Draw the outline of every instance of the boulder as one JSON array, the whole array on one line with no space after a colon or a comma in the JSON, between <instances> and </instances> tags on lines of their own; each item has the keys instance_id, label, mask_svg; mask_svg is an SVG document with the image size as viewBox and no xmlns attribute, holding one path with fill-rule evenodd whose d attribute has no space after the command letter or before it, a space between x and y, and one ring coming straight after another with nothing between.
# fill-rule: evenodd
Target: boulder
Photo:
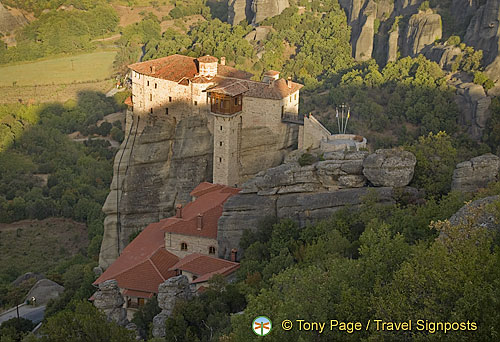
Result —
<instances>
[{"instance_id":1,"label":"boulder","mask_svg":"<svg viewBox=\"0 0 500 342\"><path fill-rule=\"evenodd\" d=\"M116 280L112 279L106 281L99 284L99 289L94 295L94 306L99 309L103 311L109 321L113 321L122 326L126 326L128 323L126 309L122 307L124 303L124 299L121 293Z\"/></svg>"},{"instance_id":2,"label":"boulder","mask_svg":"<svg viewBox=\"0 0 500 342\"><path fill-rule=\"evenodd\" d=\"M363 161L363 175L375 186L405 187L409 184L413 177L416 160L415 156L411 152L392 149L381 149L370 155Z\"/></svg>"},{"instance_id":3,"label":"boulder","mask_svg":"<svg viewBox=\"0 0 500 342\"><path fill-rule=\"evenodd\" d=\"M36 305L46 305L49 300L58 298L60 294L64 291L64 287L48 279L41 279L31 288L26 297L26 300L31 300L33 296L36 300Z\"/></svg>"},{"instance_id":4,"label":"boulder","mask_svg":"<svg viewBox=\"0 0 500 342\"><path fill-rule=\"evenodd\" d=\"M18 286L22 283L26 281L31 279L35 279L35 281L38 281L42 279L45 279L45 276L41 274L30 272L24 273L26 274L21 275L12 282L13 287L14 286Z\"/></svg>"},{"instance_id":5,"label":"boulder","mask_svg":"<svg viewBox=\"0 0 500 342\"><path fill-rule=\"evenodd\" d=\"M497 220L495 214L490 210L488 210L488 206L493 203L500 200L500 196L492 196L480 199L479 199L465 205L454 214L449 220L452 225L467 224L473 223L475 226L484 227L490 229L495 229L500 231L500 225Z\"/></svg>"},{"instance_id":6,"label":"boulder","mask_svg":"<svg viewBox=\"0 0 500 342\"><path fill-rule=\"evenodd\" d=\"M166 336L165 325L165 321L172 313L176 303L179 300L186 300L191 299L194 293L190 287L188 278L184 275L177 276L167 279L166 281L159 285L158 292L158 306L163 310L153 318L153 327L152 331L153 337L162 338Z\"/></svg>"},{"instance_id":7,"label":"boulder","mask_svg":"<svg viewBox=\"0 0 500 342\"><path fill-rule=\"evenodd\" d=\"M424 49L422 52L426 58L439 64L441 68L450 71L452 70L452 67L457 58L463 54L460 48L456 46L446 45L440 44L438 45L434 45Z\"/></svg>"},{"instance_id":8,"label":"boulder","mask_svg":"<svg viewBox=\"0 0 500 342\"><path fill-rule=\"evenodd\" d=\"M487 154L470 159L472 160L467 161L457 164L453 174L452 183L452 190L456 190L464 192L471 192L484 187L489 183L498 180L500 169L500 158L492 154Z\"/></svg>"}]
</instances>

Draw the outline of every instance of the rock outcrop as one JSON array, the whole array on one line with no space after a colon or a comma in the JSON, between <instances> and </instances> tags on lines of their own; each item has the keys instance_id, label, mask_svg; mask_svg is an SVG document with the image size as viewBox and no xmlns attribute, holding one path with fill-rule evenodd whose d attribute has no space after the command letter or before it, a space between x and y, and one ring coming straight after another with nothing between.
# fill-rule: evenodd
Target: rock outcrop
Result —
<instances>
[{"instance_id":1,"label":"rock outcrop","mask_svg":"<svg viewBox=\"0 0 500 342\"><path fill-rule=\"evenodd\" d=\"M488 210L488 206L494 202L500 200L500 196L492 196L480 199L479 199L465 205L456 213L452 216L449 220L452 225L467 224L471 223L476 226L485 227L489 229L495 229L500 231L500 226L495 215L492 211Z\"/></svg>"},{"instance_id":2,"label":"rock outcrop","mask_svg":"<svg viewBox=\"0 0 500 342\"><path fill-rule=\"evenodd\" d=\"M159 285L158 294L158 306L163 310L153 318L153 329L152 331L153 337L162 338L166 336L165 325L165 321L172 313L176 303L179 300L187 300L193 297L193 292L190 287L188 278L184 275L170 278L163 283Z\"/></svg>"},{"instance_id":3,"label":"rock outcrop","mask_svg":"<svg viewBox=\"0 0 500 342\"><path fill-rule=\"evenodd\" d=\"M22 283L29 280L34 279L36 280L34 281L38 281L42 279L45 279L45 276L38 273L28 272L22 275L21 275L12 282L11 284L15 286L19 286Z\"/></svg>"},{"instance_id":4,"label":"rock outcrop","mask_svg":"<svg viewBox=\"0 0 500 342\"><path fill-rule=\"evenodd\" d=\"M128 324L126 309L123 308L124 300L119 288L116 280L112 279L99 284L99 289L94 295L94 306L99 309L103 311L109 321L113 321L122 326L127 326Z\"/></svg>"},{"instance_id":5,"label":"rock outcrop","mask_svg":"<svg viewBox=\"0 0 500 342\"><path fill-rule=\"evenodd\" d=\"M228 22L233 25L236 25L245 20L249 23L256 24L264 20L264 19L278 15L285 9L289 7L289 3L288 0L229 0L228 5Z\"/></svg>"},{"instance_id":6,"label":"rock outcrop","mask_svg":"<svg viewBox=\"0 0 500 342\"><path fill-rule=\"evenodd\" d=\"M459 163L454 171L452 181L452 190L456 190L464 192L471 192L484 187L489 183L498 180L500 169L500 158L492 154L486 154L470 159L472 160Z\"/></svg>"},{"instance_id":7,"label":"rock outcrop","mask_svg":"<svg viewBox=\"0 0 500 342\"><path fill-rule=\"evenodd\" d=\"M326 153L323 161L319 161L311 165L301 166L292 157L287 159L287 163L260 173L253 179L244 184L240 193L232 197L225 203L223 213L218 224L219 256L228 258L231 250L239 247L239 242L244 230L257 228L262 220L271 217L282 219L289 218L296 220L303 227L306 223L330 217L337 210L347 207L355 207L361 204L364 198L371 194L375 195L380 203L393 203L397 197L404 193L417 197L419 192L412 188L403 188L396 190L391 187L365 187L366 181L364 175L363 162L369 153L361 152L338 152ZM403 153L399 160L407 166L396 171L391 169L391 162L397 159L389 159L381 168L394 173L399 180L398 185L402 183L401 179L406 179L413 170L409 171L413 159ZM397 175L404 172L404 176Z\"/></svg>"},{"instance_id":8,"label":"rock outcrop","mask_svg":"<svg viewBox=\"0 0 500 342\"><path fill-rule=\"evenodd\" d=\"M461 111L461 115L460 122L463 126L468 127L467 132L473 137L477 139L481 138L487 122L491 115L489 108L492 98L488 96L482 86L469 82L464 82L457 80L449 83L457 88L456 93L455 101L457 104Z\"/></svg>"},{"instance_id":9,"label":"rock outcrop","mask_svg":"<svg viewBox=\"0 0 500 342\"><path fill-rule=\"evenodd\" d=\"M375 20L377 16L377 4L372 0L370 0L367 4L360 18L358 18L359 24L359 31L355 44L353 44L353 51L355 59L360 61L364 61L370 59L372 55L374 40L375 29L374 28Z\"/></svg>"},{"instance_id":10,"label":"rock outcrop","mask_svg":"<svg viewBox=\"0 0 500 342\"><path fill-rule=\"evenodd\" d=\"M456 62L457 58L463 54L460 48L455 46L439 44L437 45L428 46L426 50L425 48L422 52L426 58L439 64L441 68L448 71L452 71L453 64Z\"/></svg>"},{"instance_id":11,"label":"rock outcrop","mask_svg":"<svg viewBox=\"0 0 500 342\"><path fill-rule=\"evenodd\" d=\"M496 81L500 78L500 27L499 23L500 17L500 0L487 0L485 4L475 11L475 14L471 20L464 38L464 42L468 45L472 46L483 51L483 64L487 66L485 70L486 74L492 79Z\"/></svg>"},{"instance_id":12,"label":"rock outcrop","mask_svg":"<svg viewBox=\"0 0 500 342\"><path fill-rule=\"evenodd\" d=\"M426 12L420 12L411 16L408 25L402 50L404 56L415 56L421 52L426 47L434 43L434 42L442 37L442 27L441 16L434 13L430 10Z\"/></svg>"},{"instance_id":13,"label":"rock outcrop","mask_svg":"<svg viewBox=\"0 0 500 342\"><path fill-rule=\"evenodd\" d=\"M48 279L41 279L32 287L26 296L26 300L30 300L34 297L36 301L36 305L43 305L47 304L49 300L58 298L60 294L64 291L64 287Z\"/></svg>"},{"instance_id":14,"label":"rock outcrop","mask_svg":"<svg viewBox=\"0 0 500 342\"><path fill-rule=\"evenodd\" d=\"M363 161L363 173L368 180L375 186L403 187L408 185L413 178L414 168L416 164L416 158L411 152L391 149L381 149L370 155Z\"/></svg>"},{"instance_id":15,"label":"rock outcrop","mask_svg":"<svg viewBox=\"0 0 500 342\"><path fill-rule=\"evenodd\" d=\"M25 26L28 22L25 16L21 14L18 10L14 11L11 11L5 7L1 2L0 5L0 33L4 34L4 35L13 31L20 27Z\"/></svg>"}]
</instances>

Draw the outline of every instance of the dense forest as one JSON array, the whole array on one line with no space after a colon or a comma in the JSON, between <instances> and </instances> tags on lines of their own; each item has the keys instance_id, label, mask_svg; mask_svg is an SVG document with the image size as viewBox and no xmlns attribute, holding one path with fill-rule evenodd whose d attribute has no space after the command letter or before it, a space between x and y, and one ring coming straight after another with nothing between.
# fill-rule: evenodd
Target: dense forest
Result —
<instances>
[{"instance_id":1,"label":"dense forest","mask_svg":"<svg viewBox=\"0 0 500 342\"><path fill-rule=\"evenodd\" d=\"M351 28L337 0L300 1L260 24L270 28L266 40L257 42L245 38L254 28L245 22L234 26L228 24L225 2L176 1L167 18L160 18L145 12L139 22L120 28L117 14L107 1L53 0L49 1L3 0L5 4L33 12L37 19L16 34L17 47L8 47L0 41L0 64L95 49L94 39L119 32L115 70L123 75L129 63L180 53L195 57L207 54L226 58L228 64L253 73L258 80L266 70L275 69L305 85L301 94L300 112L316 114L333 133L336 129L333 107L347 102L354 112L349 130L367 137L372 149L398 146L416 155L417 163L411 186L424 191L417 203L403 196L394 205L378 205L375 196L368 196L361 207L338 210L330 219L300 228L293 220L263 221L254 233L246 232L240 244L245 251L236 283L228 284L215 276L209 289L195 299L178 303L167 323L167 339L152 339L151 322L158 309L154 300L137 312L133 321L150 341L250 341L257 339L248 324L261 313L271 317L276 326L268 341L494 341L500 337L500 234L474 226L478 215L455 227L446 220L468 201L500 193L500 182L474 195L451 192L451 176L457 163L487 152L500 153L500 99L494 98L490 107L491 115L481 140L472 139L461 124L454 89L447 84L449 73L421 55L401 58L381 66L374 60L359 63L352 58ZM85 301L94 291L92 282L103 231L102 205L109 191L114 151L105 140L89 139L82 144L71 141L66 135L75 131L121 141L124 135L119 123L96 125L104 116L122 109L123 94L114 99L95 93L82 93L78 100L60 104L10 105L0 106L0 223L60 216L87 223L89 243L85 252L62 262L52 270L49 277L65 285L65 293L48 306L42 341L134 341L134 334L105 321L105 317ZM283 319L366 321L375 318L389 321L426 320L430 322L479 322L476 331L427 332L383 332L372 329L347 333L337 331L313 332L284 331L278 326ZM446 31L444 43L461 49L451 71L463 73L487 90L495 84L484 74L483 53L461 43L464 28L454 26L444 3L424 2L441 13ZM27 291L8 284L21 273L14 268L0 277L0 305L8 307ZM35 341L28 323L21 326L1 326L0 341ZM187 28L181 20L194 14L204 18ZM497 202L487 208L489 214L500 221L500 206ZM175 20L173 28L161 29L165 20ZM62 5L76 7L75 11L56 11ZM35 175L48 175L47 184L41 184Z\"/></svg>"}]
</instances>

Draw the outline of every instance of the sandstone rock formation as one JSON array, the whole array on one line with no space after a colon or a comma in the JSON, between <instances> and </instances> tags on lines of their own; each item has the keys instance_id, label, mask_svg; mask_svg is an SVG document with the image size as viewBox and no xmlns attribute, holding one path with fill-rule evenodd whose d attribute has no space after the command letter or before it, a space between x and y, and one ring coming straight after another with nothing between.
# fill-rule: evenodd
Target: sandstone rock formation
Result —
<instances>
[{"instance_id":1,"label":"sandstone rock formation","mask_svg":"<svg viewBox=\"0 0 500 342\"><path fill-rule=\"evenodd\" d=\"M245 20L249 23L256 24L267 18L280 14L285 8L289 7L289 3L288 0L228 0L228 22L233 25L236 25Z\"/></svg>"},{"instance_id":2,"label":"sandstone rock formation","mask_svg":"<svg viewBox=\"0 0 500 342\"><path fill-rule=\"evenodd\" d=\"M408 185L413 177L414 169L416 162L416 158L411 152L399 150L383 149L377 151L366 158L363 163L363 173L368 180L375 186L404 187Z\"/></svg>"},{"instance_id":3,"label":"sandstone rock formation","mask_svg":"<svg viewBox=\"0 0 500 342\"><path fill-rule=\"evenodd\" d=\"M429 46L428 48L423 50L422 52L426 58L439 64L442 69L449 71L451 71L453 65L456 60L462 53L461 48L454 46L439 44L437 45Z\"/></svg>"},{"instance_id":4,"label":"sandstone rock formation","mask_svg":"<svg viewBox=\"0 0 500 342\"><path fill-rule=\"evenodd\" d=\"M34 296L36 300L36 305L43 305L47 304L50 299L54 299L58 298L60 294L64 291L64 287L48 279L41 279L32 287L26 296L26 300L30 300Z\"/></svg>"},{"instance_id":5,"label":"sandstone rock formation","mask_svg":"<svg viewBox=\"0 0 500 342\"><path fill-rule=\"evenodd\" d=\"M184 275L170 278L163 283L159 285L158 300L158 306L163 310L153 318L153 328L152 333L154 337L161 338L166 337L165 325L165 321L172 313L176 303L179 300L188 300L194 295L190 287L188 278Z\"/></svg>"},{"instance_id":6,"label":"sandstone rock formation","mask_svg":"<svg viewBox=\"0 0 500 342\"><path fill-rule=\"evenodd\" d=\"M256 229L261 221L268 217L281 218L291 218L295 220L302 226L314 221L327 218L336 211L347 206L357 206L361 204L365 196L374 193L380 203L392 203L399 192L405 192L412 196L418 196L417 191L411 188L403 188L397 191L390 187L384 187L372 188L364 187L366 180L363 174L363 162L369 153L361 152L331 152L324 155L324 161L319 161L311 165L301 166L295 161L297 156L293 155L287 159L287 163L260 173L253 179L244 184L240 193L230 198L224 205L224 212L219 220L218 235L220 257L228 258L231 250L239 247L239 241L245 229ZM396 162L396 158L390 159L382 167L394 173L400 179L407 179L415 164L414 155L408 156L403 153L398 160L406 166L396 172L390 168L392 161ZM405 176L398 176L399 172Z\"/></svg>"},{"instance_id":7,"label":"sandstone rock formation","mask_svg":"<svg viewBox=\"0 0 500 342\"><path fill-rule=\"evenodd\" d=\"M498 180L500 169L500 158L492 154L486 154L470 159L472 160L459 163L454 171L452 181L452 190L458 190L464 192L474 191L485 186L489 183Z\"/></svg>"},{"instance_id":8,"label":"sandstone rock formation","mask_svg":"<svg viewBox=\"0 0 500 342\"><path fill-rule=\"evenodd\" d=\"M370 0L367 4L363 12L362 16L358 19L359 23L359 34L357 34L357 39L353 47L353 51L355 59L360 61L364 61L370 59L372 55L374 40L374 36L375 32L374 27L375 20L377 16L377 7L376 3L372 0Z\"/></svg>"},{"instance_id":9,"label":"sandstone rock formation","mask_svg":"<svg viewBox=\"0 0 500 342\"><path fill-rule=\"evenodd\" d=\"M449 83L457 88L455 100L462 113L460 123L468 128L468 133L473 137L477 139L481 138L487 122L491 115L489 108L491 101L491 96L487 96L482 86L469 82L463 82L459 80L457 81L453 81Z\"/></svg>"},{"instance_id":10,"label":"sandstone rock formation","mask_svg":"<svg viewBox=\"0 0 500 342\"><path fill-rule=\"evenodd\" d=\"M0 33L4 34L4 35L13 31L22 26L26 25L29 21L18 11L10 11L0 3Z\"/></svg>"},{"instance_id":11,"label":"sandstone rock formation","mask_svg":"<svg viewBox=\"0 0 500 342\"><path fill-rule=\"evenodd\" d=\"M483 50L483 64L487 66L485 70L487 75L492 79L496 81L500 78L500 27L499 23L500 15L500 0L487 0L485 4L480 7L475 13L468 27L463 41L468 45L472 46L476 49Z\"/></svg>"},{"instance_id":12,"label":"sandstone rock formation","mask_svg":"<svg viewBox=\"0 0 500 342\"><path fill-rule=\"evenodd\" d=\"M128 324L126 309L124 307L123 309L124 299L120 291L116 280L112 279L99 284L99 289L94 295L94 306L104 312L106 316L109 321L113 321L122 326L127 326Z\"/></svg>"},{"instance_id":13,"label":"sandstone rock formation","mask_svg":"<svg viewBox=\"0 0 500 342\"><path fill-rule=\"evenodd\" d=\"M480 199L479 199L465 205L456 213L452 216L449 220L452 225L466 224L471 223L477 226L500 230L500 224L498 223L495 215L492 211L488 210L488 205L499 200L500 200L500 196L492 196Z\"/></svg>"},{"instance_id":14,"label":"sandstone rock formation","mask_svg":"<svg viewBox=\"0 0 500 342\"><path fill-rule=\"evenodd\" d=\"M288 0L253 0L251 6L254 16L251 22L253 24L258 23L269 17L272 17L281 13L285 8L289 7L289 3Z\"/></svg>"},{"instance_id":15,"label":"sandstone rock formation","mask_svg":"<svg viewBox=\"0 0 500 342\"><path fill-rule=\"evenodd\" d=\"M437 39L441 39L442 35L442 30L441 15L432 13L430 9L428 12L420 12L411 16L407 27L405 40L402 49L404 56L415 56L422 51L425 47L434 43Z\"/></svg>"}]
</instances>

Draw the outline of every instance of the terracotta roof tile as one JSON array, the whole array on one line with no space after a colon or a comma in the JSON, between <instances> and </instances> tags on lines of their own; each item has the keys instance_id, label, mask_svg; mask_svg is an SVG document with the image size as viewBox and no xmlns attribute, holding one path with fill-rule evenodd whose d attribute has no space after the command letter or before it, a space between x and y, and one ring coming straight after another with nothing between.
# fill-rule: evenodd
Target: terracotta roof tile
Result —
<instances>
[{"instance_id":1,"label":"terracotta roof tile","mask_svg":"<svg viewBox=\"0 0 500 342\"><path fill-rule=\"evenodd\" d=\"M235 271L240 267L239 263L204 255L197 253L193 253L180 260L178 263L171 267L171 270L182 270L193 274L199 277L192 283L197 283L207 281L215 274L221 274L226 275Z\"/></svg>"},{"instance_id":2,"label":"terracotta roof tile","mask_svg":"<svg viewBox=\"0 0 500 342\"><path fill-rule=\"evenodd\" d=\"M125 291L124 289L123 295L131 297L144 298L149 299L153 297L153 293L140 291L126 289Z\"/></svg>"},{"instance_id":3,"label":"terracotta roof tile","mask_svg":"<svg viewBox=\"0 0 500 342\"><path fill-rule=\"evenodd\" d=\"M289 88L286 80L280 79L268 83L249 80L233 79L227 79L215 78L213 82L217 83L213 86L208 88L207 92L221 93L233 96L241 94L250 97L270 99L282 99L292 94L303 87L303 85L290 81L290 86Z\"/></svg>"},{"instance_id":4,"label":"terracotta roof tile","mask_svg":"<svg viewBox=\"0 0 500 342\"><path fill-rule=\"evenodd\" d=\"M128 96L124 102L125 105L129 106L133 106L132 97L133 96L129 96L129 98Z\"/></svg>"},{"instance_id":5,"label":"terracotta roof tile","mask_svg":"<svg viewBox=\"0 0 500 342\"><path fill-rule=\"evenodd\" d=\"M143 62L136 63L129 65L130 69L144 75L176 82L186 82L188 81L205 82L210 81L203 77L198 76L198 61L192 57L175 54L165 57ZM250 73L243 71L224 65L219 64L217 70L217 75L224 77L230 77L248 79L254 75Z\"/></svg>"}]
</instances>

